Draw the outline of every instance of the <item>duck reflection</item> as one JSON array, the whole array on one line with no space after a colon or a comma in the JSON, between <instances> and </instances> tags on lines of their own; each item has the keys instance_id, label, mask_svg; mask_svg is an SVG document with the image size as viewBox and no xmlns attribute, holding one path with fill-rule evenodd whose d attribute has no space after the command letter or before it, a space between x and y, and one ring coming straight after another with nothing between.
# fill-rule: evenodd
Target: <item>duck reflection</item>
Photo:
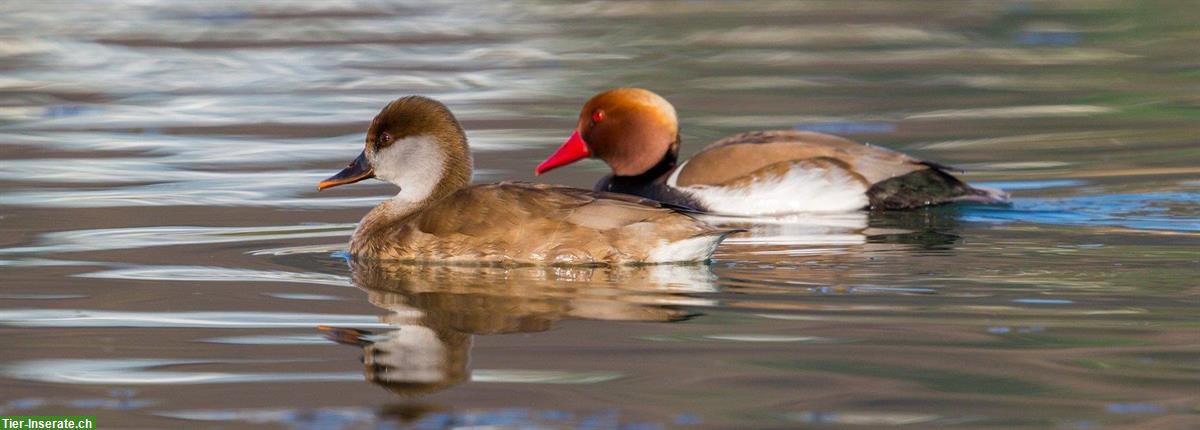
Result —
<instances>
[{"instance_id":1,"label":"duck reflection","mask_svg":"<svg viewBox=\"0 0 1200 430\"><path fill-rule=\"evenodd\" d=\"M829 252L829 247L845 247L846 252L870 252L879 250L926 249L949 249L962 240L955 232L959 229L960 210L970 205L948 205L919 210L830 213L813 213L747 217L706 215L701 218L712 224L727 228L739 228L747 231L732 236L724 241L723 249L745 245L757 247L778 247L781 252L795 250L799 247L816 246L824 252Z\"/></svg>"},{"instance_id":2,"label":"duck reflection","mask_svg":"<svg viewBox=\"0 0 1200 430\"><path fill-rule=\"evenodd\" d=\"M705 265L667 265L624 267L475 267L419 265L374 261L351 261L353 284L367 292L370 303L390 312L380 320L396 328L382 333L372 333L350 328L323 327L327 337L339 343L363 348L364 374L367 380L403 395L418 395L444 389L470 379L469 356L473 335L538 332L552 329L557 322L566 319L674 322L696 315L688 308L715 305L714 301L692 295L716 291L715 277Z\"/></svg>"}]
</instances>

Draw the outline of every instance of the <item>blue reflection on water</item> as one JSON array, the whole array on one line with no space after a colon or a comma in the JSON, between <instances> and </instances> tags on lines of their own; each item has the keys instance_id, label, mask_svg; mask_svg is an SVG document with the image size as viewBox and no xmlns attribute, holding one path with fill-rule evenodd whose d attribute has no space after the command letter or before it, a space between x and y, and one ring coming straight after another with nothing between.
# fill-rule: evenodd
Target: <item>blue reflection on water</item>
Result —
<instances>
[{"instance_id":1,"label":"blue reflection on water","mask_svg":"<svg viewBox=\"0 0 1200 430\"><path fill-rule=\"evenodd\" d=\"M80 115L88 108L80 105L61 105L59 106L51 106L47 108L44 114L45 118L60 118Z\"/></svg>"},{"instance_id":2,"label":"blue reflection on water","mask_svg":"<svg viewBox=\"0 0 1200 430\"><path fill-rule=\"evenodd\" d=\"M972 181L971 184L981 186L1001 189L1006 191L1023 190L1029 190L1053 188L1076 187L1088 184L1086 181L1073 179L1059 179L1057 180L1042 180L1020 181L988 182L978 182Z\"/></svg>"},{"instance_id":3,"label":"blue reflection on water","mask_svg":"<svg viewBox=\"0 0 1200 430\"><path fill-rule=\"evenodd\" d=\"M1015 199L1010 206L989 206L975 205L962 207L962 219L968 221L1005 223L1010 222L1025 222L1067 225L1104 225L1151 230L1188 231L1200 231L1200 219L1196 215L1196 210L1200 205L1200 192L1157 192L1137 194L1113 194L1059 198L1037 198Z\"/></svg>"},{"instance_id":4,"label":"blue reflection on water","mask_svg":"<svg viewBox=\"0 0 1200 430\"><path fill-rule=\"evenodd\" d=\"M1062 299L1042 299L1027 298L1023 299L1019 299L1011 300L1015 303L1028 304L1048 305L1061 304L1073 304L1074 302L1070 300Z\"/></svg>"},{"instance_id":5,"label":"blue reflection on water","mask_svg":"<svg viewBox=\"0 0 1200 430\"><path fill-rule=\"evenodd\" d=\"M884 134L896 132L896 125L892 123L882 122L858 122L848 121L846 122L830 122L810 124L799 124L794 127L796 130L835 134Z\"/></svg>"},{"instance_id":6,"label":"blue reflection on water","mask_svg":"<svg viewBox=\"0 0 1200 430\"><path fill-rule=\"evenodd\" d=\"M1166 407L1150 403L1113 403L1106 406L1106 410L1111 413L1118 414L1158 414L1165 413L1168 411Z\"/></svg>"},{"instance_id":7,"label":"blue reflection on water","mask_svg":"<svg viewBox=\"0 0 1200 430\"><path fill-rule=\"evenodd\" d=\"M1078 45L1081 41L1081 35L1077 32L1066 30L1029 30L1019 32L1016 36L1016 42L1021 45L1032 46L1071 46Z\"/></svg>"}]
</instances>

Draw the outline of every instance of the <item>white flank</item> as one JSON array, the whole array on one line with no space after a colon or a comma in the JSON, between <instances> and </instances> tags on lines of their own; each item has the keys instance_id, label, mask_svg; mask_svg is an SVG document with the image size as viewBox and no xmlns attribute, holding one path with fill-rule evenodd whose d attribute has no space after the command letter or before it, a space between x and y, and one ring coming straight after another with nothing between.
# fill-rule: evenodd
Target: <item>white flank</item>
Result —
<instances>
[{"instance_id":1,"label":"white flank","mask_svg":"<svg viewBox=\"0 0 1200 430\"><path fill-rule=\"evenodd\" d=\"M672 242L663 241L660 245L651 251L646 262L651 263L696 262L709 259L723 238L723 235L711 235L707 236L699 236Z\"/></svg>"},{"instance_id":2,"label":"white flank","mask_svg":"<svg viewBox=\"0 0 1200 430\"><path fill-rule=\"evenodd\" d=\"M684 166L679 166L668 180L668 185L688 193L706 206L710 212L731 215L775 215L808 212L842 212L855 211L868 207L869 201L865 193L867 188L860 182L840 169L813 169L798 163L782 175L759 180L745 187L700 186L676 187L677 176Z\"/></svg>"},{"instance_id":3,"label":"white flank","mask_svg":"<svg viewBox=\"0 0 1200 430\"><path fill-rule=\"evenodd\" d=\"M402 139L375 153L370 161L375 171L376 178L395 184L402 189L393 200L407 202L420 202L429 196L445 174L445 155L441 147L433 136L421 135Z\"/></svg>"}]
</instances>

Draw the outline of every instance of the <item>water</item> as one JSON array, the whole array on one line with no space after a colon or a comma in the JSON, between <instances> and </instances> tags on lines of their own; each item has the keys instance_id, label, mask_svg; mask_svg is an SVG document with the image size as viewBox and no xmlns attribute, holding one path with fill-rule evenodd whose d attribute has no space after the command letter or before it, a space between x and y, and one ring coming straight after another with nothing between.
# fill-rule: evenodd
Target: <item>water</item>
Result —
<instances>
[{"instance_id":1,"label":"water","mask_svg":"<svg viewBox=\"0 0 1200 430\"><path fill-rule=\"evenodd\" d=\"M45 1L0 4L0 334L0 415L96 415L104 428L437 428L458 427L621 428L1192 428L1200 427L1200 167L1200 63L1195 55L1200 9L1170 3L1078 2L899 2L864 6L819 2L561 4L557 2L480 3L266 2L261 4L147 1L127 4ZM647 86L670 98L681 114L685 156L722 136L751 129L792 128L835 133L956 166L973 182L1011 190L1016 200L1008 207L956 206L900 213L723 220L752 230L723 244L711 266L610 269L467 269L348 263L342 253L355 221L394 190L377 182L315 193L315 183L354 158L371 115L392 98L417 92L444 100L465 122L476 156L476 180L531 179L532 167L568 135L579 106L591 93L617 85ZM588 187L605 169L592 160L537 179Z\"/></svg>"}]
</instances>

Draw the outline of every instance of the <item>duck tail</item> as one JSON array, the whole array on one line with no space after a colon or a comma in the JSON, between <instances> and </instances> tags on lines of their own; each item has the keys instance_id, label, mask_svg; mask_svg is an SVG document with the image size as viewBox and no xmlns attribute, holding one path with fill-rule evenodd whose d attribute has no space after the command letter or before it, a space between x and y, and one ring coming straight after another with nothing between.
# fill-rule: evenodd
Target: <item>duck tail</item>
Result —
<instances>
[{"instance_id":1,"label":"duck tail","mask_svg":"<svg viewBox=\"0 0 1200 430\"><path fill-rule=\"evenodd\" d=\"M729 236L733 234L750 231L748 229L734 228L723 228L715 229L695 235L693 238L706 238L712 241L704 260L706 261L711 258L711 257L721 242L722 242Z\"/></svg>"},{"instance_id":2,"label":"duck tail","mask_svg":"<svg viewBox=\"0 0 1200 430\"><path fill-rule=\"evenodd\" d=\"M662 244L651 252L647 262L656 264L667 263L696 263L708 261L719 245L728 235L745 230L735 229L722 229L710 228L684 239Z\"/></svg>"}]
</instances>

